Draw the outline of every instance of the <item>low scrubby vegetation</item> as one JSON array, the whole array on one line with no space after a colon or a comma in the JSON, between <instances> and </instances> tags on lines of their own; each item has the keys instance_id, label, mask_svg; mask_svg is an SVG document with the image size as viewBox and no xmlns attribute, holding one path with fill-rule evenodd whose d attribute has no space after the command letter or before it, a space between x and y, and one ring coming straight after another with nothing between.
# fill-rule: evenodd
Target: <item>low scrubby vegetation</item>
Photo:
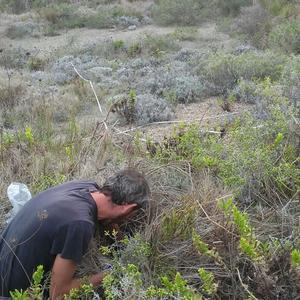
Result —
<instances>
[{"instance_id":1,"label":"low scrubby vegetation","mask_svg":"<svg viewBox=\"0 0 300 300\"><path fill-rule=\"evenodd\" d=\"M109 264L114 268L104 281L101 291L85 285L69 294L65 299L292 299L299 295L300 257L299 219L300 153L299 117L300 97L299 22L296 1L262 0L253 5L251 1L238 0L228 1L181 1L157 0L147 11L157 25L180 25L160 34L137 35L130 39L122 35L102 41L79 45L73 41L46 54L17 47L4 47L0 53L0 166L0 206L1 228L10 208L4 192L11 181L27 183L33 195L47 188L75 178L93 178L101 184L105 177L124 167L136 167L147 176L152 191L150 208L122 226L126 236L119 242L116 232L108 232L94 240L90 251L77 272L84 276ZM91 1L82 11L69 1L30 1L6 0L1 2L1 8L11 13L35 12L43 25L42 30L49 35L58 34L61 29L79 27L106 28L121 28L141 24L145 16L129 7L122 7L119 1ZM198 38L199 25L209 17L224 18L228 24L226 31L234 30L235 42L229 48L207 45ZM206 118L206 111L194 120L176 120L179 107L181 115L189 106L211 101L213 96L223 114ZM43 270L40 266L34 275L31 288L26 291L12 291L13 300L40 299L44 288L41 284ZM23 38L25 33L14 24L5 33L12 41ZM167 134L160 134L160 126L174 121ZM146 127L151 124L156 132L150 135Z\"/></svg>"}]
</instances>

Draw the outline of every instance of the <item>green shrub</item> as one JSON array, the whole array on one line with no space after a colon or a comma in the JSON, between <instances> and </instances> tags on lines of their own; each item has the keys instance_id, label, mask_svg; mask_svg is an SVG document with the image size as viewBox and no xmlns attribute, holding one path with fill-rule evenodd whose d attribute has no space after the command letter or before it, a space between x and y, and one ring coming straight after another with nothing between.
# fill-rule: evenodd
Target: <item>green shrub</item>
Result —
<instances>
[{"instance_id":1,"label":"green shrub","mask_svg":"<svg viewBox=\"0 0 300 300\"><path fill-rule=\"evenodd\" d=\"M202 136L197 125L179 127L178 132L171 138L164 141L155 157L165 162L180 160L188 161L194 169L200 169L207 168L215 170L224 183L232 188L245 198L250 195L255 199L255 195L268 195L269 201L273 201L273 196L276 200L279 194L281 199L288 198L295 194L300 183L300 174L297 165L299 161L297 154L297 141L294 134L290 129L294 120L297 116L297 112L281 94L276 87L271 84L269 78L255 87L256 107L254 112L245 116L232 126L232 130L228 130L226 144L222 143L218 135ZM297 126L296 120L293 125Z\"/></svg>"},{"instance_id":2,"label":"green shrub","mask_svg":"<svg viewBox=\"0 0 300 300\"><path fill-rule=\"evenodd\" d=\"M176 208L175 207L172 211L168 211L163 217L161 223L161 230L160 234L161 234L160 238L162 242L165 241L169 241L175 238L175 237L181 239L185 240L189 238L191 234L190 228L193 228L195 224L196 210L193 206L186 203L180 207Z\"/></svg>"},{"instance_id":3,"label":"green shrub","mask_svg":"<svg viewBox=\"0 0 300 300\"><path fill-rule=\"evenodd\" d=\"M290 60L284 67L280 81L281 85L282 83L284 95L290 99L294 105L300 109L300 58L299 56L295 56L290 59Z\"/></svg>"},{"instance_id":4,"label":"green shrub","mask_svg":"<svg viewBox=\"0 0 300 300\"><path fill-rule=\"evenodd\" d=\"M287 21L286 23L280 24L273 29L270 33L269 38L269 47L289 54L292 53L299 54L300 52L300 21Z\"/></svg>"},{"instance_id":5,"label":"green shrub","mask_svg":"<svg viewBox=\"0 0 300 300\"><path fill-rule=\"evenodd\" d=\"M263 79L268 77L272 80L277 80L280 78L284 65L287 61L287 57L283 55L279 55L275 53L269 51L263 52L247 52L235 57L233 65L234 73L236 78L240 79L242 78L246 80L257 79Z\"/></svg>"},{"instance_id":6,"label":"green shrub","mask_svg":"<svg viewBox=\"0 0 300 300\"><path fill-rule=\"evenodd\" d=\"M257 124L257 120L251 116L242 119L240 122L230 134L230 142L225 146L223 154L226 158L219 161L219 166L220 176L226 184L239 189L243 192L244 197L250 196L254 198L259 195L268 195L268 201L273 201L272 196L277 200L277 195L288 198L296 193L299 183L299 170L297 170L298 160L294 140L289 130L291 120L296 117L294 107L290 107L285 98L280 95L277 90L267 81L259 86L261 101L260 105L263 109L262 115L264 119L259 122L259 127Z\"/></svg>"},{"instance_id":7,"label":"green shrub","mask_svg":"<svg viewBox=\"0 0 300 300\"><path fill-rule=\"evenodd\" d=\"M235 84L241 79L250 80L257 79L261 80L269 76L273 80L277 80L280 78L284 65L287 60L286 56L275 54L271 52L258 52L252 51L236 55L222 52L211 55L199 63L198 70L199 75L207 82L207 93L210 95L218 95L225 94L234 87Z\"/></svg>"},{"instance_id":8,"label":"green shrub","mask_svg":"<svg viewBox=\"0 0 300 300\"><path fill-rule=\"evenodd\" d=\"M45 64L46 66L46 62L45 60L41 58L36 56L32 56L28 61L27 63L29 70L33 71L44 70Z\"/></svg>"},{"instance_id":9,"label":"green shrub","mask_svg":"<svg viewBox=\"0 0 300 300\"><path fill-rule=\"evenodd\" d=\"M261 5L257 4L252 6L242 8L239 16L235 20L232 29L234 32L238 32L244 35L246 40L249 41L253 45L259 48L266 48L267 44L268 35L270 31L272 26L271 22L271 18L269 14Z\"/></svg>"},{"instance_id":10,"label":"green shrub","mask_svg":"<svg viewBox=\"0 0 300 300\"><path fill-rule=\"evenodd\" d=\"M133 10L125 10L122 6L116 5L106 5L99 6L97 10L94 13L86 15L80 15L77 11L75 5L63 3L47 6L39 10L39 13L41 17L47 20L54 29L68 28L85 27L102 29L105 28L111 28L115 26L117 17L124 16L131 16L140 17L139 13Z\"/></svg>"},{"instance_id":11,"label":"green shrub","mask_svg":"<svg viewBox=\"0 0 300 300\"><path fill-rule=\"evenodd\" d=\"M69 4L62 3L60 4L54 4L50 6L47 6L43 8L39 11L40 16L45 19L53 26L57 29L66 28L84 27L84 18L78 15L77 11L76 10L76 6Z\"/></svg>"},{"instance_id":12,"label":"green shrub","mask_svg":"<svg viewBox=\"0 0 300 300\"><path fill-rule=\"evenodd\" d=\"M63 183L66 179L66 177L65 175L53 173L54 174L40 175L40 177L35 179L31 186L33 193L33 194L37 194L37 193L42 191L53 186Z\"/></svg>"},{"instance_id":13,"label":"green shrub","mask_svg":"<svg viewBox=\"0 0 300 300\"><path fill-rule=\"evenodd\" d=\"M141 42L138 41L136 42L131 43L127 49L127 52L128 56L132 58L137 56L137 55L141 54L142 50L142 46Z\"/></svg>"},{"instance_id":14,"label":"green shrub","mask_svg":"<svg viewBox=\"0 0 300 300\"><path fill-rule=\"evenodd\" d=\"M19 0L3 0L0 2L0 6L1 10L4 10L10 13L16 14L20 14L24 12L29 8L28 5L27 1Z\"/></svg>"},{"instance_id":15,"label":"green shrub","mask_svg":"<svg viewBox=\"0 0 300 300\"><path fill-rule=\"evenodd\" d=\"M43 290L42 281L44 274L44 269L42 265L39 265L34 273L33 273L31 286L25 291L19 291L17 290L9 292L12 299L13 300L28 300L32 299L41 300L43 299Z\"/></svg>"},{"instance_id":16,"label":"green shrub","mask_svg":"<svg viewBox=\"0 0 300 300\"><path fill-rule=\"evenodd\" d=\"M235 57L233 55L225 53L218 53L210 56L204 61L200 62L198 69L200 76L204 77L204 80L208 82L207 94L212 95L218 95L226 93L227 90L231 89L234 85L238 78L236 76L234 72L233 66Z\"/></svg>"},{"instance_id":17,"label":"green shrub","mask_svg":"<svg viewBox=\"0 0 300 300\"><path fill-rule=\"evenodd\" d=\"M251 0L225 0L227 1L222 0L218 0L217 4L220 9L221 9L221 13L226 16L230 15L232 16L236 16L240 11L241 7L245 6L249 6L252 5L253 1Z\"/></svg>"},{"instance_id":18,"label":"green shrub","mask_svg":"<svg viewBox=\"0 0 300 300\"><path fill-rule=\"evenodd\" d=\"M196 39L198 31L197 32L197 28L193 27L179 27L171 34L176 40L183 41L193 41Z\"/></svg>"},{"instance_id":19,"label":"green shrub","mask_svg":"<svg viewBox=\"0 0 300 300\"><path fill-rule=\"evenodd\" d=\"M104 28L112 28L114 24L113 16L117 15L122 14L122 10L118 8L105 7L101 7L101 9L98 9L96 13L90 16L86 17L85 21L84 22L86 27L93 28L103 29Z\"/></svg>"},{"instance_id":20,"label":"green shrub","mask_svg":"<svg viewBox=\"0 0 300 300\"><path fill-rule=\"evenodd\" d=\"M282 16L286 17L292 15L297 15L297 12L299 12L299 5L296 0L260 0L260 2L272 15L277 16L281 15Z\"/></svg>"},{"instance_id":21,"label":"green shrub","mask_svg":"<svg viewBox=\"0 0 300 300\"><path fill-rule=\"evenodd\" d=\"M203 284L202 288L206 294L210 295L214 294L217 290L218 285L215 282L213 273L205 270L204 268L199 268L198 272Z\"/></svg>"},{"instance_id":22,"label":"green shrub","mask_svg":"<svg viewBox=\"0 0 300 300\"><path fill-rule=\"evenodd\" d=\"M179 49L179 47L174 38L170 35L148 35L143 39L142 43L143 45L143 49L150 54L155 55L159 53L163 54L170 51L174 51Z\"/></svg>"},{"instance_id":23,"label":"green shrub","mask_svg":"<svg viewBox=\"0 0 300 300\"><path fill-rule=\"evenodd\" d=\"M217 142L218 138L217 136L206 136L205 138L200 134L200 130L196 124L188 125L182 124L177 128L173 134L173 136L168 139L165 139L163 143L156 153L156 157L160 160L165 162L174 161L189 161L195 169L200 169L206 167L214 168L218 164L217 158L220 150L220 146Z\"/></svg>"},{"instance_id":24,"label":"green shrub","mask_svg":"<svg viewBox=\"0 0 300 300\"><path fill-rule=\"evenodd\" d=\"M152 15L154 20L158 23L164 25L178 24L181 25L194 25L199 24L202 20L201 14L204 7L204 1L200 0L187 0L183 1L179 0L158 0L155 4L152 10Z\"/></svg>"},{"instance_id":25,"label":"green shrub","mask_svg":"<svg viewBox=\"0 0 300 300\"><path fill-rule=\"evenodd\" d=\"M84 17L84 26L92 28L96 28L100 29L105 28L111 28L117 25L118 25L117 18L123 16L127 16L132 17L141 18L141 14L137 11L132 9L126 9L123 7L119 5L103 5L99 7L98 8L95 14L87 15L89 16Z\"/></svg>"}]
</instances>

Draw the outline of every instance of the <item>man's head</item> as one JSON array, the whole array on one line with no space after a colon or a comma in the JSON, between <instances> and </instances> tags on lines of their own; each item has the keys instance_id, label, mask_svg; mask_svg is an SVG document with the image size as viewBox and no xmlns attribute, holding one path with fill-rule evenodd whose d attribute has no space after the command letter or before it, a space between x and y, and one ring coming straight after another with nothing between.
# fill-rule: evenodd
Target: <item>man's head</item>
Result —
<instances>
[{"instance_id":1,"label":"man's head","mask_svg":"<svg viewBox=\"0 0 300 300\"><path fill-rule=\"evenodd\" d=\"M100 191L110 196L111 196L112 202L119 205L132 203L136 203L138 207L143 208L147 206L149 198L150 190L147 182L143 175L135 170L131 169L125 169L108 178L103 185Z\"/></svg>"},{"instance_id":2,"label":"man's head","mask_svg":"<svg viewBox=\"0 0 300 300\"><path fill-rule=\"evenodd\" d=\"M127 169L117 173L113 176L108 178L100 190L98 195L94 197L98 207L98 216L99 220L105 220L109 222L117 222L131 215L132 212L139 208L146 208L149 200L150 189L146 180L142 174L132 169Z\"/></svg>"}]
</instances>

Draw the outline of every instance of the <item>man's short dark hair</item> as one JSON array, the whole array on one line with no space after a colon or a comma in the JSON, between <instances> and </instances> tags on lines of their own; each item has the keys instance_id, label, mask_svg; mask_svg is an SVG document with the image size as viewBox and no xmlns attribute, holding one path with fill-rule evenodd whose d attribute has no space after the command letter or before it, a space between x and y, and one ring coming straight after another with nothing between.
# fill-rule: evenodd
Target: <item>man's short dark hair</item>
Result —
<instances>
[{"instance_id":1,"label":"man's short dark hair","mask_svg":"<svg viewBox=\"0 0 300 300\"><path fill-rule=\"evenodd\" d=\"M149 200L150 189L147 182L145 178L142 174L137 171L133 169L125 169L108 178L103 185L101 189L102 192L107 193L112 197L112 201L116 204L135 203L140 207L145 208Z\"/></svg>"}]
</instances>

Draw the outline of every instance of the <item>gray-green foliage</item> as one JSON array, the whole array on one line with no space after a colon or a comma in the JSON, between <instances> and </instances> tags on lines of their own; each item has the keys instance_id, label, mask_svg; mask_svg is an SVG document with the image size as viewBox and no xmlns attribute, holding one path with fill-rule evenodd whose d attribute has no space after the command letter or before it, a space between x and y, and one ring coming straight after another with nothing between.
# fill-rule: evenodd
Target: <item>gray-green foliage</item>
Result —
<instances>
[{"instance_id":1,"label":"gray-green foliage","mask_svg":"<svg viewBox=\"0 0 300 300\"><path fill-rule=\"evenodd\" d=\"M25 49L19 47L17 48L3 49L0 54L0 66L1 66L7 69L19 69L23 68L26 64L29 58Z\"/></svg>"},{"instance_id":2,"label":"gray-green foliage","mask_svg":"<svg viewBox=\"0 0 300 300\"><path fill-rule=\"evenodd\" d=\"M122 6L114 5L102 5L97 8L93 13L84 14L80 14L78 10L74 4L60 3L56 4L49 5L40 9L39 13L42 18L47 20L54 30L65 28L75 28L79 27L100 28L98 29L107 28L111 28L119 25L123 26L122 19L127 17L132 18L138 22L141 15L137 12L133 10L125 10Z\"/></svg>"},{"instance_id":3,"label":"gray-green foliage","mask_svg":"<svg viewBox=\"0 0 300 300\"><path fill-rule=\"evenodd\" d=\"M221 9L222 14L228 16L228 15L235 16L240 12L241 7L248 6L252 4L254 2L251 0L218 0L217 6Z\"/></svg>"},{"instance_id":4,"label":"gray-green foliage","mask_svg":"<svg viewBox=\"0 0 300 300\"><path fill-rule=\"evenodd\" d=\"M258 85L255 92L261 99L256 109L256 115L258 112L261 119L259 123L253 116L249 116L241 120L239 125L231 134L231 140L224 149L226 159L220 160L220 175L223 179L225 183L234 187L242 187L242 194L244 199L262 193L268 193L269 199L271 199L271 193L268 188L272 187L275 196L276 192L282 197L286 196L288 197L297 191L297 185L299 185L299 171L297 168L297 146L295 137L290 130L291 123L297 124L295 108L289 104L285 98L281 96L279 91L271 84L269 80L265 80L264 82Z\"/></svg>"},{"instance_id":5,"label":"gray-green foliage","mask_svg":"<svg viewBox=\"0 0 300 300\"><path fill-rule=\"evenodd\" d=\"M132 299L136 300L141 299L145 300L172 299L193 300L202 299L201 295L196 293L196 291L189 286L187 280L183 279L180 273L176 273L174 280L170 280L167 275L159 276L157 283L154 282L155 278L148 279L147 275L149 262L152 254L152 250L149 243L143 240L143 239L139 234L131 238L126 238L121 241L121 246L123 243L123 249L118 253L110 247L102 247L101 250L103 254L109 254L114 257L111 262L113 266L112 272L105 277L103 281L103 284L105 299L111 300L126 299Z\"/></svg>"},{"instance_id":6,"label":"gray-green foliage","mask_svg":"<svg viewBox=\"0 0 300 300\"><path fill-rule=\"evenodd\" d=\"M241 54L242 55L233 55L235 54L221 52L214 54L199 62L198 71L199 75L207 82L207 93L211 95L218 95L226 93L233 88L240 79L250 80L255 79L264 79L265 77L269 77L274 80L276 80L280 78L283 67L287 59L285 56L276 54L270 51L264 52L249 51Z\"/></svg>"},{"instance_id":7,"label":"gray-green foliage","mask_svg":"<svg viewBox=\"0 0 300 300\"><path fill-rule=\"evenodd\" d=\"M180 62L178 62L171 64L167 64L158 68L147 74L144 80L138 83L138 89L143 90L148 90L153 94L166 99L170 102L175 104L180 103L188 103L200 101L203 99L204 92L204 88L203 84L201 80L198 76L191 73L186 67L184 63Z\"/></svg>"},{"instance_id":8,"label":"gray-green foliage","mask_svg":"<svg viewBox=\"0 0 300 300\"><path fill-rule=\"evenodd\" d=\"M244 80L240 80L238 83L230 93L230 95L233 95L237 101L242 102L253 104L255 104L261 101L261 96L257 91L257 85L254 81Z\"/></svg>"},{"instance_id":9,"label":"gray-green foliage","mask_svg":"<svg viewBox=\"0 0 300 300\"><path fill-rule=\"evenodd\" d=\"M240 13L238 17L234 21L232 28L233 31L240 33L244 35L246 40L250 42L257 47L263 48L267 45L268 34L270 30L271 24L271 19L268 13L260 4L258 4L251 6L242 8Z\"/></svg>"},{"instance_id":10,"label":"gray-green foliage","mask_svg":"<svg viewBox=\"0 0 300 300\"><path fill-rule=\"evenodd\" d=\"M33 22L17 22L12 25L8 26L5 32L8 37L12 39L18 39L30 36L38 36L40 32L40 26L37 24Z\"/></svg>"},{"instance_id":11,"label":"gray-green foliage","mask_svg":"<svg viewBox=\"0 0 300 300\"><path fill-rule=\"evenodd\" d=\"M152 15L154 20L158 23L164 25L178 24L183 25L193 25L197 24L202 21L201 14L204 7L203 3L206 2L201 0L187 0L183 1L179 0L158 0L154 6L152 10Z\"/></svg>"},{"instance_id":12,"label":"gray-green foliage","mask_svg":"<svg viewBox=\"0 0 300 300\"><path fill-rule=\"evenodd\" d=\"M300 52L300 21L298 20L294 20L290 21L287 21L276 26L271 32L269 36L269 46L270 48L278 50L288 54L291 53L299 54Z\"/></svg>"},{"instance_id":13,"label":"gray-green foliage","mask_svg":"<svg viewBox=\"0 0 300 300\"><path fill-rule=\"evenodd\" d=\"M137 102L135 106L135 111L136 121L139 125L144 124L161 121L166 121L170 120L174 118L174 113L172 108L170 104L165 100L161 98L158 98L150 94L142 94L137 96Z\"/></svg>"},{"instance_id":14,"label":"gray-green foliage","mask_svg":"<svg viewBox=\"0 0 300 300\"><path fill-rule=\"evenodd\" d=\"M39 11L40 17L44 19L49 22L50 26L54 26L52 27L56 29L67 28L83 27L84 25L84 21L83 17L79 15L77 11L76 6L65 3L60 3L58 4L54 4L44 7Z\"/></svg>"},{"instance_id":15,"label":"gray-green foliage","mask_svg":"<svg viewBox=\"0 0 300 300\"><path fill-rule=\"evenodd\" d=\"M284 67L280 81L283 87L284 95L288 97L294 104L296 107L300 108L300 58L299 56L295 56L290 59L290 60Z\"/></svg>"}]
</instances>

